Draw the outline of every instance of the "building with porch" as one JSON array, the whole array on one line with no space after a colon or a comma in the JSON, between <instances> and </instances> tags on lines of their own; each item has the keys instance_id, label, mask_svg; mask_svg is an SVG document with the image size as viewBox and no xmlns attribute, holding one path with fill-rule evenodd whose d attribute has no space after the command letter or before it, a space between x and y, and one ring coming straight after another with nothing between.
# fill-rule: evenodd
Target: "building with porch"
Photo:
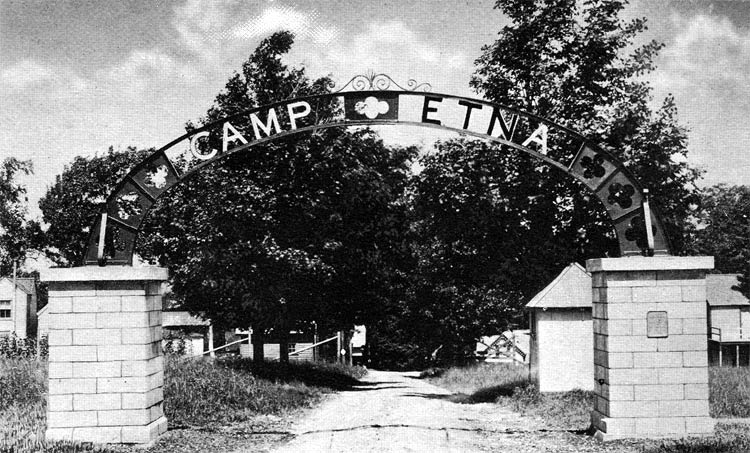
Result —
<instances>
[{"instance_id":1,"label":"building with porch","mask_svg":"<svg viewBox=\"0 0 750 453\"><path fill-rule=\"evenodd\" d=\"M37 302L36 281L32 278L17 278L15 288L12 279L3 276L0 280L0 336L6 336L14 333L19 338L35 337L37 333Z\"/></svg>"},{"instance_id":2,"label":"building with porch","mask_svg":"<svg viewBox=\"0 0 750 453\"><path fill-rule=\"evenodd\" d=\"M709 332L709 364L716 366L750 366L750 300L738 291L731 289L739 283L736 274L709 274L706 278Z\"/></svg>"}]
</instances>

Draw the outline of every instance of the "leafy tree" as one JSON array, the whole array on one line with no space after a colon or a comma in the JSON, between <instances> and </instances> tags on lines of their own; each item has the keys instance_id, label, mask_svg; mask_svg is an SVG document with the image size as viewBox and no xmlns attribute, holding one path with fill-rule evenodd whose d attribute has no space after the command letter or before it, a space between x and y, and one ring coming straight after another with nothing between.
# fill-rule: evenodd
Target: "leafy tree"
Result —
<instances>
[{"instance_id":1,"label":"leafy tree","mask_svg":"<svg viewBox=\"0 0 750 453\"><path fill-rule=\"evenodd\" d=\"M664 221L675 252L683 252L691 226L686 220L697 197L694 183L701 174L686 163L686 130L677 121L677 113L673 98L668 96L656 113L650 108L651 88L642 76L655 68L653 60L663 45L652 41L640 47L634 47L634 40L645 28L646 18L626 22L617 17L627 2L614 0L591 0L580 5L574 0L498 0L495 6L510 18L511 24L503 28L496 42L484 48L471 84L476 91L497 102L517 106L580 132L604 147L621 160L650 191ZM539 196L531 206L530 217L537 219L531 226L541 250L550 250L547 245L564 239L576 253L576 259L617 253L612 233L602 234L608 223L598 201L584 194L580 185L548 169L531 165L525 171L528 195ZM561 197L567 200L566 218L556 222L545 221L558 206Z\"/></svg>"},{"instance_id":2,"label":"leafy tree","mask_svg":"<svg viewBox=\"0 0 750 453\"><path fill-rule=\"evenodd\" d=\"M408 178L407 162L415 153L413 149L387 148L371 130L328 129L273 141L227 158L222 164L205 169L178 187L156 205L145 227L146 233L139 247L140 253L170 267L175 292L188 310L204 313L215 321L230 327L253 326L256 356L260 358L263 336L272 333L284 344L289 327L304 328L305 323L315 319L323 330L347 327L372 318L393 273L389 263L403 253L402 233L405 220L404 207L396 203ZM201 123L206 123L256 106L291 97L324 92L329 79L309 80L302 69L286 67L281 58L294 43L291 33L279 32L264 40L243 66L242 73L232 76ZM250 133L252 125L232 122L239 131Z\"/></svg>"},{"instance_id":3,"label":"leafy tree","mask_svg":"<svg viewBox=\"0 0 750 453\"><path fill-rule=\"evenodd\" d=\"M49 258L59 265L72 266L82 264L90 229L100 212L101 206L117 184L127 173L130 169L155 150L140 150L130 147L123 151L115 151L111 146L106 153L89 158L77 156L71 164L65 167L62 174L57 176L55 182L40 200L39 205L43 215L43 221L50 225L45 235L46 252Z\"/></svg>"},{"instance_id":4,"label":"leafy tree","mask_svg":"<svg viewBox=\"0 0 750 453\"><path fill-rule=\"evenodd\" d=\"M0 275L8 275L13 267L13 263L24 258L26 252L32 245L36 231L38 235L38 225L27 223L25 217L27 212L26 205L28 201L25 187L17 183L16 178L18 174L31 174L33 170L31 161L21 161L12 157L3 159L0 176Z\"/></svg>"},{"instance_id":5,"label":"leafy tree","mask_svg":"<svg viewBox=\"0 0 750 453\"><path fill-rule=\"evenodd\" d=\"M704 190L701 195L701 208L696 214L698 229L695 233L691 244L693 253L714 256L716 270L723 273L734 273L743 274L739 279L737 289L750 297L750 186L732 186L720 184Z\"/></svg>"}]
</instances>

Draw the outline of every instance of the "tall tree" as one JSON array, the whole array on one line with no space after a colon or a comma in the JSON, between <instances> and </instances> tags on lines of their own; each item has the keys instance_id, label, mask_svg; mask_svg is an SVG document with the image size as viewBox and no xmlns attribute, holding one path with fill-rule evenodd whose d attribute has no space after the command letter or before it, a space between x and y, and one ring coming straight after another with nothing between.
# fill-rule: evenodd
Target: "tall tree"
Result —
<instances>
[{"instance_id":1,"label":"tall tree","mask_svg":"<svg viewBox=\"0 0 750 453\"><path fill-rule=\"evenodd\" d=\"M27 250L32 247L32 242L34 238L34 226L39 227L35 224L31 225L26 221L27 205L26 188L18 183L17 178L19 174L31 174L33 170L31 161L23 161L10 157L3 160L0 169L0 275L8 275L11 271L14 263L24 258Z\"/></svg>"},{"instance_id":2,"label":"tall tree","mask_svg":"<svg viewBox=\"0 0 750 453\"><path fill-rule=\"evenodd\" d=\"M404 209L397 201L409 176L407 162L415 153L414 149L389 148L370 130L327 129L272 141L226 159L221 164L201 171L158 202L147 223L139 251L170 267L175 292L188 310L203 313L228 327L252 326L255 340L273 332L283 345L288 329L315 319L321 328L339 329L372 317L378 306L377 301L392 275L389 262L403 253L402 238ZM231 77L200 125L260 105L292 97L325 92L329 79L309 80L303 68L289 68L281 59L293 45L293 35L281 31L262 41L238 74ZM252 125L233 121L233 125L242 133L251 133Z\"/></svg>"},{"instance_id":3,"label":"tall tree","mask_svg":"<svg viewBox=\"0 0 750 453\"><path fill-rule=\"evenodd\" d=\"M580 132L604 147L621 160L650 191L664 221L675 252L682 253L691 224L686 220L697 197L695 183L701 174L686 162L687 148L686 130L677 121L677 113L673 98L669 95L657 111L651 109L651 88L642 76L655 69L653 60L663 45L654 41L639 47L634 46L635 39L645 28L646 18L623 21L618 16L628 2L615 0L593 0L582 3L573 0L498 0L495 6L511 19L511 24L502 29L496 42L484 48L471 84L476 91L497 102L520 107ZM600 233L607 222L597 200L592 200L578 184L569 181L562 175L531 165L526 170L529 195L539 195L529 215L549 220L560 198L567 199L566 219L561 222L536 221L530 228L538 230L537 238L565 239L578 250L577 259L617 252L610 230L608 240ZM562 228L563 234L554 234Z\"/></svg>"},{"instance_id":4,"label":"tall tree","mask_svg":"<svg viewBox=\"0 0 750 453\"><path fill-rule=\"evenodd\" d=\"M742 274L739 278L737 289L750 298L750 186L732 186L720 184L704 190L701 195L700 209L696 212L696 221L698 228L694 235L691 245L691 251L696 254L709 255L714 256L716 270L723 273L735 273Z\"/></svg>"},{"instance_id":5,"label":"tall tree","mask_svg":"<svg viewBox=\"0 0 750 453\"><path fill-rule=\"evenodd\" d=\"M50 225L45 235L46 253L57 265L71 266L79 265L83 260L90 228L99 214L102 205L115 186L127 173L130 169L155 150L138 150L131 147L121 151L115 151L111 146L106 153L92 157L77 156L70 165L66 166L61 174L56 177L55 182L40 200L39 205L43 215L43 221Z\"/></svg>"}]
</instances>

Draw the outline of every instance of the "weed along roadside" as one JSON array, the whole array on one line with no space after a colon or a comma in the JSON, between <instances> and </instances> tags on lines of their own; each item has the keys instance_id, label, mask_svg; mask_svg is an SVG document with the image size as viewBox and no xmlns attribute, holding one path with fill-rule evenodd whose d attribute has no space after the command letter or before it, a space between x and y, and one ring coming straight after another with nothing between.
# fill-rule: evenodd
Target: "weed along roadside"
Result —
<instances>
[{"instance_id":1,"label":"weed along roadside","mask_svg":"<svg viewBox=\"0 0 750 453\"><path fill-rule=\"evenodd\" d=\"M492 403L506 407L530 419L541 420L548 429L566 431L579 437L589 437L587 432L590 428L590 415L593 404L594 393L578 390L554 393L540 393L530 381L525 367L509 364L480 364L475 366L431 369L421 373L420 377L435 385L454 392L451 401L462 404ZM750 424L745 423L750 416L750 368L712 367L710 371L710 407L712 417L719 419L715 437L693 437L675 440L638 440L616 441L602 445L581 447L584 451L663 453L693 452L720 453L750 452ZM561 451L578 451L565 449L561 444Z\"/></svg>"},{"instance_id":2,"label":"weed along roadside","mask_svg":"<svg viewBox=\"0 0 750 453\"><path fill-rule=\"evenodd\" d=\"M201 359L167 355L165 362L164 410L170 421L169 431L154 444L145 449L120 445L99 445L61 441L45 442L47 391L47 362L32 357L0 358L0 452L141 452L146 453L226 451L242 448L252 451L263 451L288 438L289 421L301 410L316 406L326 395L352 386L365 372L363 368L321 363L298 363L282 364L269 362L259 365L240 359Z\"/></svg>"}]
</instances>

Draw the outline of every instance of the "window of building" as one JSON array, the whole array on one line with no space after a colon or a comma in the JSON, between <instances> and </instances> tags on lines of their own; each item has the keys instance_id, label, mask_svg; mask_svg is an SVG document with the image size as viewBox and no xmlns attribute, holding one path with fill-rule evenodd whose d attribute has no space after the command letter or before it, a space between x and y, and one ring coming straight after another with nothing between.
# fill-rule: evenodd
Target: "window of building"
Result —
<instances>
[{"instance_id":1,"label":"window of building","mask_svg":"<svg viewBox=\"0 0 750 453\"><path fill-rule=\"evenodd\" d=\"M288 352L291 353L295 352L296 348L296 343L288 343Z\"/></svg>"},{"instance_id":2,"label":"window of building","mask_svg":"<svg viewBox=\"0 0 750 453\"><path fill-rule=\"evenodd\" d=\"M10 318L11 316L11 301L9 300L0 300L0 318Z\"/></svg>"}]
</instances>

